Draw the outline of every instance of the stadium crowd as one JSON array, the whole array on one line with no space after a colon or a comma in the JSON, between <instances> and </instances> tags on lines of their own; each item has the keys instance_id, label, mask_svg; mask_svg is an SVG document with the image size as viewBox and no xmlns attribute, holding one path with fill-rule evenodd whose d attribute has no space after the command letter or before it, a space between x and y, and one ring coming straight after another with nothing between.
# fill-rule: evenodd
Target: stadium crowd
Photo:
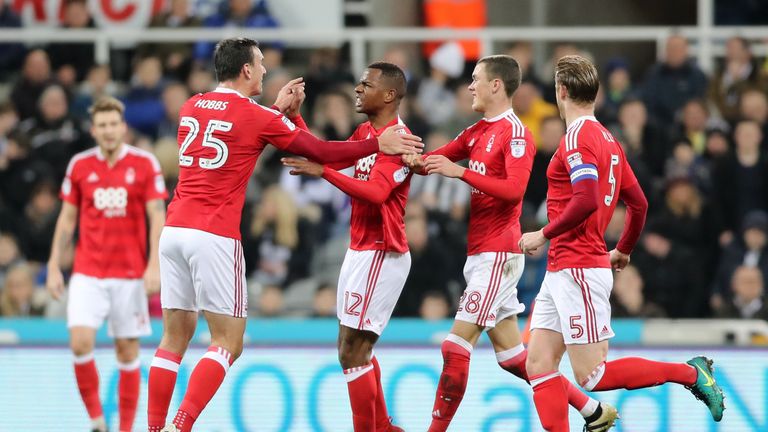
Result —
<instances>
[{"instance_id":1,"label":"stadium crowd","mask_svg":"<svg viewBox=\"0 0 768 432\"><path fill-rule=\"evenodd\" d=\"M711 76L704 73L690 56L688 42L681 36L670 36L662 60L647 66L644 76L632 76L628 60L616 57L600 65L602 82L597 115L623 145L650 203L648 222L629 268L615 276L613 313L617 317L719 317L768 319L763 280L768 273L768 62L753 56L749 41L737 37L727 40L725 56ZM39 46L5 43L0 47L0 126L0 316L64 317L65 305L50 299L44 289L45 269L59 206L58 191L70 157L94 144L89 135L87 108L100 95L114 95L125 103L130 132L126 142L155 153L171 192L178 176L178 111L190 95L212 89L216 82L210 67L211 43L144 44L115 54L111 65L95 65L92 44L55 43ZM335 285L348 241L349 199L323 179L290 176L280 163L283 154L271 147L252 176L241 226L253 316L335 316ZM436 176L414 176L405 221L413 265L394 315L438 320L452 315L462 289L470 186L459 180ZM400 65L408 78L409 95L402 105L401 117L414 133L424 138L428 151L443 145L480 118L471 109L472 97L467 88L472 63L457 43L446 43L424 58L401 46L391 46L382 59ZM270 107L281 87L295 76L303 76L307 84L303 115L316 135L335 140L347 139L361 119L352 106L355 77L346 63L343 48L296 50L277 43L262 46L267 74L259 103ZM515 112L534 134L538 149L524 204L523 232L543 225L547 165L566 129L554 101L553 61L565 54L590 54L571 42L555 45L549 63L537 71L533 66L533 44L521 40L503 50L521 63L525 79L513 99ZM207 16L192 14L188 0L171 0L169 10L154 17L151 27L278 27L264 0L228 0ZM545 251L528 258L519 289L520 302L531 304L546 270ZM85 28L94 25L84 0L69 0L62 14L64 27ZM611 249L622 233L624 212L620 207L609 226L606 241ZM20 18L0 1L0 27L20 27ZM152 315L160 316L159 297L151 298Z\"/></svg>"}]
</instances>

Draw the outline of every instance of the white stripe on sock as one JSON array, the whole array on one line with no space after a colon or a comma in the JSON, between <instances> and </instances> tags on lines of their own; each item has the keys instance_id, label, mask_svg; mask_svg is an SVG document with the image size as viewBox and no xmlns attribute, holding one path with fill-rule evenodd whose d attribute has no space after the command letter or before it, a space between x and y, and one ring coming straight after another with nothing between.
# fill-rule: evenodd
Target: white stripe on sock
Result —
<instances>
[{"instance_id":1,"label":"white stripe on sock","mask_svg":"<svg viewBox=\"0 0 768 432\"><path fill-rule=\"evenodd\" d=\"M599 405L599 403L596 399L589 398L589 399L582 409L579 410L580 414L585 418L591 416L596 410Z\"/></svg>"},{"instance_id":2,"label":"white stripe on sock","mask_svg":"<svg viewBox=\"0 0 768 432\"><path fill-rule=\"evenodd\" d=\"M74 356L73 360L75 364L84 364L89 362L94 359L94 354L95 353L91 352L80 356Z\"/></svg>"},{"instance_id":3,"label":"white stripe on sock","mask_svg":"<svg viewBox=\"0 0 768 432\"><path fill-rule=\"evenodd\" d=\"M364 366L347 369L343 371L345 378L347 382L351 382L355 380L364 375L373 369L373 364L369 364Z\"/></svg>"},{"instance_id":4,"label":"white stripe on sock","mask_svg":"<svg viewBox=\"0 0 768 432\"><path fill-rule=\"evenodd\" d=\"M215 361L219 363L224 369L225 373L227 372L230 366L228 361L226 357L221 354L217 351L209 351L204 354L203 358L207 358Z\"/></svg>"},{"instance_id":5,"label":"white stripe on sock","mask_svg":"<svg viewBox=\"0 0 768 432\"><path fill-rule=\"evenodd\" d=\"M128 363L117 362L118 368L119 370L126 371L130 371L138 369L140 366L140 358L137 357L137 358L132 361Z\"/></svg>"},{"instance_id":6,"label":"white stripe on sock","mask_svg":"<svg viewBox=\"0 0 768 432\"><path fill-rule=\"evenodd\" d=\"M598 365L595 369L589 376L585 382L581 383L581 386L588 391L592 391L595 387L601 380L604 374L605 370L605 363L603 362Z\"/></svg>"},{"instance_id":7,"label":"white stripe on sock","mask_svg":"<svg viewBox=\"0 0 768 432\"><path fill-rule=\"evenodd\" d=\"M535 379L531 379L530 382L531 387L533 388L547 381L555 378L559 378L561 374L557 371L554 372L549 374Z\"/></svg>"},{"instance_id":8,"label":"white stripe on sock","mask_svg":"<svg viewBox=\"0 0 768 432\"><path fill-rule=\"evenodd\" d=\"M179 367L179 363L163 358L159 357L154 357L151 363L151 367L156 367L168 370L172 372L178 372Z\"/></svg>"},{"instance_id":9,"label":"white stripe on sock","mask_svg":"<svg viewBox=\"0 0 768 432\"><path fill-rule=\"evenodd\" d=\"M451 342L460 346L471 354L473 350L472 344L459 336L452 333L449 333L445 340Z\"/></svg>"},{"instance_id":10,"label":"white stripe on sock","mask_svg":"<svg viewBox=\"0 0 768 432\"><path fill-rule=\"evenodd\" d=\"M496 358L498 363L502 363L506 361L515 357L525 351L525 347L522 343L510 349L496 353Z\"/></svg>"}]
</instances>

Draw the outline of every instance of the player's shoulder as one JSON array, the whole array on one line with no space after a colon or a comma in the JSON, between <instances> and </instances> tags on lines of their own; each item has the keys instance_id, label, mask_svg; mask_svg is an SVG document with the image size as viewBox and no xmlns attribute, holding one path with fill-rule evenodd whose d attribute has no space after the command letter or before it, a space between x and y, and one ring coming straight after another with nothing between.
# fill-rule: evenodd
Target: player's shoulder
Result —
<instances>
[{"instance_id":1,"label":"player's shoulder","mask_svg":"<svg viewBox=\"0 0 768 432\"><path fill-rule=\"evenodd\" d=\"M144 162L150 164L155 171L159 171L160 167L159 162L156 157L153 153L128 144L124 144L124 146L127 156L134 158Z\"/></svg>"},{"instance_id":2,"label":"player's shoulder","mask_svg":"<svg viewBox=\"0 0 768 432\"><path fill-rule=\"evenodd\" d=\"M97 146L87 149L76 154L70 159L67 170L67 176L71 175L73 171L77 168L83 167L89 163L94 161L98 159L99 146Z\"/></svg>"},{"instance_id":3,"label":"player's shoulder","mask_svg":"<svg viewBox=\"0 0 768 432\"><path fill-rule=\"evenodd\" d=\"M596 120L594 116L582 116L573 121L567 128L563 143L566 151L571 151L576 149L580 146L587 146L593 143L591 139L602 135L603 126Z\"/></svg>"},{"instance_id":4,"label":"player's shoulder","mask_svg":"<svg viewBox=\"0 0 768 432\"><path fill-rule=\"evenodd\" d=\"M498 123L508 134L509 132L511 138L528 138L532 137L529 130L511 109L504 114L502 119Z\"/></svg>"}]
</instances>

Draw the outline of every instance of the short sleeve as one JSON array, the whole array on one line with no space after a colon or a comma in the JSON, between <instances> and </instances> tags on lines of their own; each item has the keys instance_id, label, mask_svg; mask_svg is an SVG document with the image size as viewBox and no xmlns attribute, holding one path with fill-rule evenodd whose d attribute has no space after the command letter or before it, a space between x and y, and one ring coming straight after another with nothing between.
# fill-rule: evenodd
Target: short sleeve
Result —
<instances>
[{"instance_id":1,"label":"short sleeve","mask_svg":"<svg viewBox=\"0 0 768 432\"><path fill-rule=\"evenodd\" d=\"M165 200L168 196L165 184L165 180L161 170L160 164L154 155L149 154L147 157L147 172L144 196L144 201L147 202L157 199L161 199Z\"/></svg>"},{"instance_id":2,"label":"short sleeve","mask_svg":"<svg viewBox=\"0 0 768 432\"><path fill-rule=\"evenodd\" d=\"M268 108L257 105L255 109L264 111L258 112L259 120L264 122L265 125L259 133L258 139L261 145L271 144L284 151L299 134L301 130L289 119L279 112Z\"/></svg>"},{"instance_id":3,"label":"short sleeve","mask_svg":"<svg viewBox=\"0 0 768 432\"><path fill-rule=\"evenodd\" d=\"M596 142L588 133L580 131L583 124L575 126L573 130L567 132L563 142L564 148L563 157L569 172L571 183L574 184L582 180L592 179L598 181L598 161L596 149Z\"/></svg>"},{"instance_id":4,"label":"short sleeve","mask_svg":"<svg viewBox=\"0 0 768 432\"><path fill-rule=\"evenodd\" d=\"M80 203L81 195L79 184L77 180L78 176L77 165L75 158L69 162L64 180L63 180L60 192L60 199L78 207Z\"/></svg>"},{"instance_id":5,"label":"short sleeve","mask_svg":"<svg viewBox=\"0 0 768 432\"><path fill-rule=\"evenodd\" d=\"M532 170L533 161L536 150L531 133L527 129L522 132L513 130L510 134L507 145L503 149L505 167L508 177L513 171L522 170L529 172Z\"/></svg>"}]
</instances>

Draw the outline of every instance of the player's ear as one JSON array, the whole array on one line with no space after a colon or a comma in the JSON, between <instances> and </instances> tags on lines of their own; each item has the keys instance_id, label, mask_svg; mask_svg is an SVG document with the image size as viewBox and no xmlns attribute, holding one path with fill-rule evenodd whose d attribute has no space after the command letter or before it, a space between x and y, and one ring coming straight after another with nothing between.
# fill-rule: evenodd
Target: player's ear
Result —
<instances>
[{"instance_id":1,"label":"player's ear","mask_svg":"<svg viewBox=\"0 0 768 432\"><path fill-rule=\"evenodd\" d=\"M389 89L386 93L384 97L385 102L390 103L396 100L397 96L397 91L394 89Z\"/></svg>"},{"instance_id":2,"label":"player's ear","mask_svg":"<svg viewBox=\"0 0 768 432\"><path fill-rule=\"evenodd\" d=\"M252 75L251 65L245 62L241 68L241 73L242 73L248 82L251 79Z\"/></svg>"}]
</instances>

